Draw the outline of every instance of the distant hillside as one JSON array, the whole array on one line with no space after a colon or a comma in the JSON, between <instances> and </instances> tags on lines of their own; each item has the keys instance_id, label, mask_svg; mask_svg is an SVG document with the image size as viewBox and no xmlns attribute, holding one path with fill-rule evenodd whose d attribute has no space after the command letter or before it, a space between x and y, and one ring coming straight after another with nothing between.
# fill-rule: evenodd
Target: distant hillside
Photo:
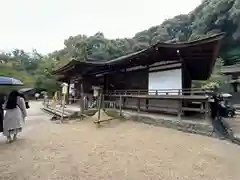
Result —
<instances>
[{"instance_id":1,"label":"distant hillside","mask_svg":"<svg viewBox=\"0 0 240 180\"><path fill-rule=\"evenodd\" d=\"M138 33L132 38L110 40L105 38L103 33L100 32L95 34L94 36L88 37L84 35L70 36L64 43L66 47L62 50L50 54L55 58L60 61L59 65L66 63L72 57L76 57L81 60L89 59L100 60L107 60L140 50L158 42L177 42L194 40L221 32L226 32L226 37L221 52L225 64L235 64L240 58L240 0L204 0L203 3L190 13L186 15L179 15L171 19L166 20L160 25L152 27L144 31Z\"/></svg>"}]
</instances>

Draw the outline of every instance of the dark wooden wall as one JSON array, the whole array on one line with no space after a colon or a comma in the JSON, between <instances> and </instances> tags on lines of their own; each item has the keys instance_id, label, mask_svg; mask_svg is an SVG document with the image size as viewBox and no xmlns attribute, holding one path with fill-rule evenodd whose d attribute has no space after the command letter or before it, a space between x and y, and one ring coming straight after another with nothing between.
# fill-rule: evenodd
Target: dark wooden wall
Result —
<instances>
[{"instance_id":1,"label":"dark wooden wall","mask_svg":"<svg viewBox=\"0 0 240 180\"><path fill-rule=\"evenodd\" d=\"M191 89L192 85L192 81L190 75L190 73L187 66L185 65L187 64L182 64L182 88L185 89Z\"/></svg>"},{"instance_id":2,"label":"dark wooden wall","mask_svg":"<svg viewBox=\"0 0 240 180\"><path fill-rule=\"evenodd\" d=\"M78 82L75 86L77 90L78 97L79 97L81 88L80 84L83 83L84 94L91 94L93 93L92 88L92 86L101 86L104 88L104 92L107 93L108 91L117 90L147 90L148 88L149 74L148 76L149 70L147 69L141 69L143 70L131 71L130 72L124 71L111 74L103 75L99 77L94 76L90 77L86 77L82 80ZM191 88L191 80L189 72L187 67L183 65L182 72L182 85L183 89L186 89ZM158 70L161 71L163 70Z\"/></svg>"},{"instance_id":3,"label":"dark wooden wall","mask_svg":"<svg viewBox=\"0 0 240 180\"><path fill-rule=\"evenodd\" d=\"M132 72L127 72L126 75L126 79L125 83L126 85L126 89L148 89L148 71L147 69L145 70L138 71Z\"/></svg>"},{"instance_id":4,"label":"dark wooden wall","mask_svg":"<svg viewBox=\"0 0 240 180\"><path fill-rule=\"evenodd\" d=\"M131 90L138 89L148 89L148 71L146 68L145 70L133 71L129 72L125 72L113 74L109 74L106 78L108 82L106 85L108 85L108 90L125 90L133 89Z\"/></svg>"}]
</instances>

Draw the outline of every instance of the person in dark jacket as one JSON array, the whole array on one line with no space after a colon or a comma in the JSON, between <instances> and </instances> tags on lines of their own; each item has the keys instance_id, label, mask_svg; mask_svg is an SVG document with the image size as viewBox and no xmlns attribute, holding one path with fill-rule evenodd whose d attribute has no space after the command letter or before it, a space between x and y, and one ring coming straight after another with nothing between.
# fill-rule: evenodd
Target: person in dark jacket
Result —
<instances>
[{"instance_id":1,"label":"person in dark jacket","mask_svg":"<svg viewBox=\"0 0 240 180\"><path fill-rule=\"evenodd\" d=\"M221 104L222 99L221 95L217 94L214 94L212 98L214 100L211 104L211 112L212 124L214 128L215 133L219 136L220 139L224 139L230 136L229 135L227 128L223 122L223 117L222 117L224 109Z\"/></svg>"},{"instance_id":2,"label":"person in dark jacket","mask_svg":"<svg viewBox=\"0 0 240 180\"><path fill-rule=\"evenodd\" d=\"M3 120L4 114L3 105L5 101L4 96L3 94L0 94L0 132L3 132Z\"/></svg>"}]
</instances>

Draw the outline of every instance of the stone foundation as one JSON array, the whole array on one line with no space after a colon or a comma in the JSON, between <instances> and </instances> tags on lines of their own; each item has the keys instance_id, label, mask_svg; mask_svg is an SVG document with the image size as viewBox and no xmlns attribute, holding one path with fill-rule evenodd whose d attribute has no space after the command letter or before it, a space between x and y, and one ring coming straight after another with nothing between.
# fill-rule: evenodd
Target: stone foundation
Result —
<instances>
[{"instance_id":1,"label":"stone foundation","mask_svg":"<svg viewBox=\"0 0 240 180\"><path fill-rule=\"evenodd\" d=\"M174 118L164 118L160 115L155 115L144 113L139 113L127 111L122 111L122 115L125 119L143 123L156 126L165 127L174 129L185 132L203 135L216 137L215 133L213 131L213 126L210 124L211 123L204 120L198 120L202 122L186 120L177 120L177 117L173 119ZM112 117L115 113L115 115L119 115L119 111L117 110L106 110L108 111L106 112L111 114ZM203 122L201 121L205 121L206 122Z\"/></svg>"}]
</instances>

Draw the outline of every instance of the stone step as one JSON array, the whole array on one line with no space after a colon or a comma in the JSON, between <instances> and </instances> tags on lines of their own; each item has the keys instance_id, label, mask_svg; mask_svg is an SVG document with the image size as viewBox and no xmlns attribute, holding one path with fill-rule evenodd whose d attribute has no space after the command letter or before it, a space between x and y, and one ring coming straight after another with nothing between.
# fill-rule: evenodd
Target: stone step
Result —
<instances>
[{"instance_id":1,"label":"stone step","mask_svg":"<svg viewBox=\"0 0 240 180\"><path fill-rule=\"evenodd\" d=\"M54 112L56 112L62 114L62 109L60 108L55 108L50 106L48 107L47 108ZM65 115L67 115L71 116L74 112L70 112L65 109L64 112Z\"/></svg>"},{"instance_id":2,"label":"stone step","mask_svg":"<svg viewBox=\"0 0 240 180\"><path fill-rule=\"evenodd\" d=\"M42 108L42 110L46 112L47 112L47 113L58 117L62 117L62 112L56 109L47 107ZM69 112L64 112L63 117L63 118L67 118L71 116L73 114L67 113Z\"/></svg>"},{"instance_id":3,"label":"stone step","mask_svg":"<svg viewBox=\"0 0 240 180\"><path fill-rule=\"evenodd\" d=\"M64 111L69 113L72 114L80 111L80 108L76 110L76 108L71 109L71 107L67 106L66 107L64 110ZM61 111L62 111L62 107L56 107L56 110L57 109ZM55 107L51 107L54 108L55 108Z\"/></svg>"}]
</instances>

